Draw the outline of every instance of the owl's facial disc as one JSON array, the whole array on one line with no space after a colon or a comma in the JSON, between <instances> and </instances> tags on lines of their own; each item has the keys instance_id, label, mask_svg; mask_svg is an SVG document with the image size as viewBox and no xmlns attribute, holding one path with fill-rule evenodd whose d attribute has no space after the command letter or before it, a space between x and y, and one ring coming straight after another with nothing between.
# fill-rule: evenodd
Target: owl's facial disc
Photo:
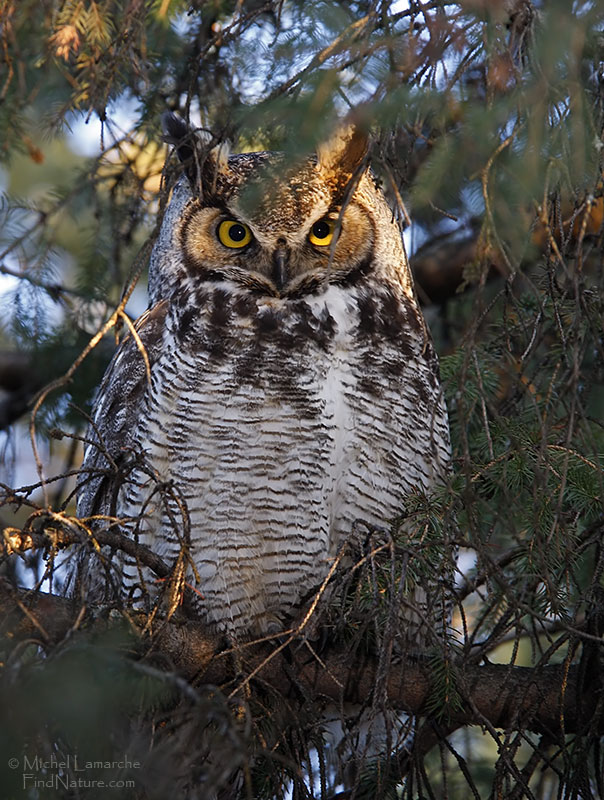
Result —
<instances>
[{"instance_id":1,"label":"owl's facial disc","mask_svg":"<svg viewBox=\"0 0 604 800\"><path fill-rule=\"evenodd\" d=\"M181 240L185 264L190 274L204 280L231 280L249 290L269 296L285 296L317 291L319 287L350 280L354 274L367 271L372 256L375 232L371 218L360 203L351 201L343 211L336 209L328 213L319 205L310 218L301 218L297 227L282 221L277 209L269 216L259 213L244 218L243 211L236 206L231 209L204 206L197 199L190 206L182 221Z\"/></svg>"}]
</instances>

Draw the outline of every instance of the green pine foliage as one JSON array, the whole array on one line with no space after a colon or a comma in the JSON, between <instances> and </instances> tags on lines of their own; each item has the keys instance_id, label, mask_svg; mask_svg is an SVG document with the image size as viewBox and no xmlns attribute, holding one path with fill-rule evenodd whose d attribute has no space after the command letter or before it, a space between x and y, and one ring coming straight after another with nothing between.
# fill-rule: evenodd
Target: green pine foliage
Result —
<instances>
[{"instance_id":1,"label":"green pine foliage","mask_svg":"<svg viewBox=\"0 0 604 800\"><path fill-rule=\"evenodd\" d=\"M348 113L373 136L372 166L401 220L412 219L412 254L422 302L430 295L417 244L435 248L437 303L424 305L440 360L451 425L453 464L448 485L430 496L401 497L400 517L377 531L357 530L318 613L328 644L347 648L351 660L409 658L393 633L393 612L404 590L423 586L429 598L431 696L423 716L400 721L416 734L427 715L438 744L407 758L401 749L393 759L367 758L347 776L355 797L594 798L602 795L601 717L585 715L585 728L567 737L522 729L502 731L488 724L451 732L447 726L464 702L461 676L465 664L496 662L533 668L537 681L552 664L582 665L587 681L601 658L598 619L603 570L601 541L604 488L604 39L604 11L598 2L430 2L418 3L275 0L0 0L0 349L29 358L28 398L51 384L34 425L47 476L60 476L45 497L39 487L0 486L1 525L20 527L42 508L73 513L73 477L90 403L120 331L109 331L89 353L89 342L138 280L127 309L133 318L144 309L144 269L176 167L161 144L159 117L167 108L179 111L217 142L228 139L236 150L283 149L292 160L308 152ZM207 797L239 768L241 798L336 798L344 777L334 768L321 725L323 705L308 697L281 698L264 685L225 699L233 687L201 689L167 670L121 629L100 639L74 631L61 648L3 638L0 672L0 728L3 754L69 752L141 755L134 798ZM2 575L31 587L55 570L52 552L43 558L4 559ZM100 125L97 155L79 155L70 131L81 131L83 122ZM56 797L44 786L27 796L4 760L0 765L3 797ZM442 289L463 242L473 243L449 290ZM324 642L314 629L306 640L321 659ZM450 563L444 543L456 542L460 567ZM375 710L386 678L380 673L370 705ZM24 414L15 429L23 439L30 419Z\"/></svg>"}]
</instances>

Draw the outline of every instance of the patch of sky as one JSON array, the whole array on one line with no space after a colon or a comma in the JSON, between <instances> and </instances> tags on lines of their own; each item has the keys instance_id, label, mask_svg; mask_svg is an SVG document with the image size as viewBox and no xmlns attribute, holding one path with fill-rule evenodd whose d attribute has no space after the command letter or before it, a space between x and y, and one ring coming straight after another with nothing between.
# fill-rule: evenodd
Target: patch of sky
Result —
<instances>
[{"instance_id":1,"label":"patch of sky","mask_svg":"<svg viewBox=\"0 0 604 800\"><path fill-rule=\"evenodd\" d=\"M171 26L175 33L182 38L186 38L190 29L190 12L182 12L176 15L171 21Z\"/></svg>"},{"instance_id":2,"label":"patch of sky","mask_svg":"<svg viewBox=\"0 0 604 800\"><path fill-rule=\"evenodd\" d=\"M468 230L466 226L473 214L467 213L455 220L445 217L434 227L429 230L414 222L404 231L403 236L406 249L409 256L414 255L423 245L439 236L444 236L448 234L453 234L452 240L467 238Z\"/></svg>"},{"instance_id":3,"label":"patch of sky","mask_svg":"<svg viewBox=\"0 0 604 800\"><path fill-rule=\"evenodd\" d=\"M38 336L42 328L42 321L51 325L57 324L62 319L62 310L56 301L51 301L49 294L37 282L51 285L64 267L69 255L57 249L41 250L38 240L31 242L27 236L28 230L35 225L37 217L36 212L24 203L17 207L11 207L6 199L0 205L0 271L0 315L2 328L8 333L17 317L22 331ZM26 273L30 280L18 277Z\"/></svg>"},{"instance_id":4,"label":"patch of sky","mask_svg":"<svg viewBox=\"0 0 604 800\"><path fill-rule=\"evenodd\" d=\"M484 202L484 198L480 181L471 181L461 188L460 193L462 201L464 207L471 216L482 216L485 209Z\"/></svg>"},{"instance_id":5,"label":"patch of sky","mask_svg":"<svg viewBox=\"0 0 604 800\"><path fill-rule=\"evenodd\" d=\"M578 17L583 15L590 14L596 10L599 4L593 0L581 0L580 2L576 2L574 6L573 11L574 15ZM600 24L604 26L604 21Z\"/></svg>"},{"instance_id":6,"label":"patch of sky","mask_svg":"<svg viewBox=\"0 0 604 800\"><path fill-rule=\"evenodd\" d=\"M314 4L311 8L305 8L302 16L296 16L293 10L285 8L282 14L278 32L269 19L260 19L252 26L243 32L233 45L233 73L236 77L236 88L245 102L252 103L261 101L277 86L290 80L305 70L317 55L341 36L353 20L341 7L328 2ZM375 80L366 80L369 71L368 60L364 61L362 74L343 65L336 48L333 55L322 61L320 68L324 70L330 68L345 69L345 74L340 74L340 79L354 94L353 102L362 102L376 88ZM407 0L402 0L391 5L392 16L410 8Z\"/></svg>"},{"instance_id":7,"label":"patch of sky","mask_svg":"<svg viewBox=\"0 0 604 800\"><path fill-rule=\"evenodd\" d=\"M53 299L45 289L27 280L11 276L3 275L0 281L0 313L5 330L11 329L11 337L17 341L22 340L25 347L32 339L41 342L57 328L63 320L65 311L61 301L57 299ZM62 256L58 253L54 253L46 259L43 281L49 286L54 282L52 276L58 274L58 260ZM6 265L19 273L19 264L8 256ZM28 268L28 275L32 275L32 270Z\"/></svg>"},{"instance_id":8,"label":"patch of sky","mask_svg":"<svg viewBox=\"0 0 604 800\"><path fill-rule=\"evenodd\" d=\"M261 101L274 85L288 80L307 66L312 59L316 45L317 30L312 26L306 30L295 25L291 12L284 10L281 20L281 28L277 33L271 21L261 19L255 24L243 32L233 45L232 65L236 88L245 102L252 104Z\"/></svg>"},{"instance_id":9,"label":"patch of sky","mask_svg":"<svg viewBox=\"0 0 604 800\"><path fill-rule=\"evenodd\" d=\"M84 112L73 112L67 117L68 129L67 139L70 147L75 153L88 157L96 156L109 147L133 129L140 117L140 101L129 92L124 92L117 98L109 103L107 111L107 121L103 124L96 113Z\"/></svg>"}]
</instances>

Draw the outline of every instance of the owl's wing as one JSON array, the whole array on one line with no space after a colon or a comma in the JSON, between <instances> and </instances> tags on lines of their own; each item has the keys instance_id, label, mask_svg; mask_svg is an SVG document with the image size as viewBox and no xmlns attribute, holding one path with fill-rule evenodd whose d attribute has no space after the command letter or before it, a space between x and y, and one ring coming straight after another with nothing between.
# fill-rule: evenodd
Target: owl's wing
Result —
<instances>
[{"instance_id":1,"label":"owl's wing","mask_svg":"<svg viewBox=\"0 0 604 800\"><path fill-rule=\"evenodd\" d=\"M147 368L142 350L146 352L151 370L162 349L165 318L169 304L164 299L146 311L135 323L139 343L130 332L122 341L107 369L98 395L93 423L89 428L86 439L88 443L77 488L78 494L77 512L80 518L101 514L114 516L115 496L119 487L120 467L127 458L133 441L148 380Z\"/></svg>"}]
</instances>

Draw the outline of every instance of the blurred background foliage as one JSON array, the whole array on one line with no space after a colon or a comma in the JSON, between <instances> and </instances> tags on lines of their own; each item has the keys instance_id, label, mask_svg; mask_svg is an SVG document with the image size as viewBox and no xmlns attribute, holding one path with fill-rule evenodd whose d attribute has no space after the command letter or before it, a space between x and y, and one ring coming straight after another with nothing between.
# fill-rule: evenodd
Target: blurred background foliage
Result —
<instances>
[{"instance_id":1,"label":"blurred background foliage","mask_svg":"<svg viewBox=\"0 0 604 800\"><path fill-rule=\"evenodd\" d=\"M341 0L0 0L0 417L3 481L0 523L20 525L37 505L73 510L73 479L65 476L42 493L36 481L76 470L90 400L116 344L111 330L74 370L69 369L135 282L125 309L135 319L146 307L144 269L176 166L161 139L159 117L167 108L177 111L216 141L230 140L233 150L282 149L294 156L308 152L347 114L373 136L372 163L403 225L420 298L439 352L452 425L454 468L447 494L424 512L436 527L454 509L462 552L455 623L460 658L539 666L580 657L588 619L601 616L604 419L603 173L604 7L596 0L424 0ZM448 750L430 754L413 781L383 797L598 797L602 779L596 722L563 744L523 733L457 732ZM3 719L2 730L14 733L22 748L55 724L73 730L45 700L37 656L28 650L7 657L1 692L25 708L24 687L31 684L37 715ZM99 650L84 649L53 671L54 690L67 699L75 676L90 673ZM91 681L108 699L102 730L110 741L124 707L122 685L97 674ZM38 558L4 561L4 575L40 586L49 568ZM32 458L27 429L34 396L55 380L35 418L38 467ZM280 769L273 762L265 775L255 774L258 796L289 796L269 777ZM190 775L179 783L166 766L169 779L192 797L208 797ZM140 797L166 797L164 782L143 781ZM137 696L134 704L157 703L157 685L148 699ZM197 723L189 714L181 730L195 731ZM80 734L91 724L87 715L79 717ZM22 797L12 777L8 796ZM310 796L294 778L296 797Z\"/></svg>"}]
</instances>

